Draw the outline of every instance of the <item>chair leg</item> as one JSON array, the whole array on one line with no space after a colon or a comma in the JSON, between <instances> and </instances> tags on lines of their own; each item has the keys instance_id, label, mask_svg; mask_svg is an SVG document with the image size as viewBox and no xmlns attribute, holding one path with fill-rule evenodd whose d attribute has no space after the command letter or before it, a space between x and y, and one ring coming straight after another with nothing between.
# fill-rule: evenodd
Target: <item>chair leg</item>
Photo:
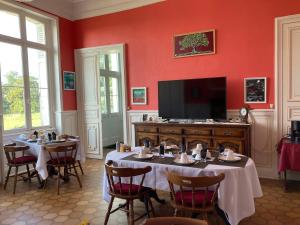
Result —
<instances>
[{"instance_id":1,"label":"chair leg","mask_svg":"<svg viewBox=\"0 0 300 225\"><path fill-rule=\"evenodd\" d=\"M130 221L130 225L134 225L134 208L133 210L134 203L133 205L134 201L132 200L129 201L130 210L129 208Z\"/></svg>"},{"instance_id":2,"label":"chair leg","mask_svg":"<svg viewBox=\"0 0 300 225\"><path fill-rule=\"evenodd\" d=\"M18 166L16 166L15 171L14 185L13 194L15 194L16 188L17 179L18 175Z\"/></svg>"},{"instance_id":3,"label":"chair leg","mask_svg":"<svg viewBox=\"0 0 300 225\"><path fill-rule=\"evenodd\" d=\"M5 191L9 178L9 177L11 170L12 166L9 166L7 173L6 179L5 180L4 189Z\"/></svg>"},{"instance_id":4,"label":"chair leg","mask_svg":"<svg viewBox=\"0 0 300 225\"><path fill-rule=\"evenodd\" d=\"M148 218L150 218L149 207L149 202L150 198L148 194L145 194L144 197L144 202L145 208L147 215Z\"/></svg>"},{"instance_id":5,"label":"chair leg","mask_svg":"<svg viewBox=\"0 0 300 225\"><path fill-rule=\"evenodd\" d=\"M109 218L111 210L113 205L114 197L112 196L109 204L107 212L105 218L104 225L107 225Z\"/></svg>"},{"instance_id":6,"label":"chair leg","mask_svg":"<svg viewBox=\"0 0 300 225\"><path fill-rule=\"evenodd\" d=\"M30 165L26 164L27 173L29 182L31 182L31 177L30 173L29 166Z\"/></svg>"},{"instance_id":7,"label":"chair leg","mask_svg":"<svg viewBox=\"0 0 300 225\"><path fill-rule=\"evenodd\" d=\"M77 162L81 171L82 175L84 175L83 169L81 165L80 160L77 160Z\"/></svg>"},{"instance_id":8,"label":"chair leg","mask_svg":"<svg viewBox=\"0 0 300 225\"><path fill-rule=\"evenodd\" d=\"M150 197L148 201L149 201L150 208L152 212L153 217L155 217L155 213L154 208L152 204L151 198Z\"/></svg>"},{"instance_id":9,"label":"chair leg","mask_svg":"<svg viewBox=\"0 0 300 225\"><path fill-rule=\"evenodd\" d=\"M60 179L61 175L60 171L60 167L58 165L58 171L57 184L57 193L59 196L60 192L59 194L60 188Z\"/></svg>"},{"instance_id":10,"label":"chair leg","mask_svg":"<svg viewBox=\"0 0 300 225\"><path fill-rule=\"evenodd\" d=\"M82 185L78 174L77 170L75 166L75 164L73 164L73 166L75 173L77 179L79 184L80 188L82 188Z\"/></svg>"},{"instance_id":11,"label":"chair leg","mask_svg":"<svg viewBox=\"0 0 300 225\"><path fill-rule=\"evenodd\" d=\"M127 221L128 225L129 223L129 202L130 201L126 200L126 207L125 205L126 209Z\"/></svg>"}]
</instances>

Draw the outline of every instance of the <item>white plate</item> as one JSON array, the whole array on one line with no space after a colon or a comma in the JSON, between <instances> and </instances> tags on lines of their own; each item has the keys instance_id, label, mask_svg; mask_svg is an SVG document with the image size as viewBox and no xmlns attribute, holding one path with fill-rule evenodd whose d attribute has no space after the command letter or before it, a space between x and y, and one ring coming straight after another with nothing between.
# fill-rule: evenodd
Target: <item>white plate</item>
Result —
<instances>
[{"instance_id":1,"label":"white plate","mask_svg":"<svg viewBox=\"0 0 300 225\"><path fill-rule=\"evenodd\" d=\"M227 159L227 156L219 156L219 160L221 160L227 162L236 162L241 160L241 157L235 156L234 155L233 159Z\"/></svg>"},{"instance_id":2,"label":"white plate","mask_svg":"<svg viewBox=\"0 0 300 225\"><path fill-rule=\"evenodd\" d=\"M133 157L137 159L151 159L153 156L153 154L144 154L146 155L135 154Z\"/></svg>"},{"instance_id":3,"label":"white plate","mask_svg":"<svg viewBox=\"0 0 300 225\"><path fill-rule=\"evenodd\" d=\"M179 158L178 158L174 160L175 163L185 165L189 165L194 163L196 161L193 159L188 159L188 161L186 162L181 162Z\"/></svg>"}]
</instances>

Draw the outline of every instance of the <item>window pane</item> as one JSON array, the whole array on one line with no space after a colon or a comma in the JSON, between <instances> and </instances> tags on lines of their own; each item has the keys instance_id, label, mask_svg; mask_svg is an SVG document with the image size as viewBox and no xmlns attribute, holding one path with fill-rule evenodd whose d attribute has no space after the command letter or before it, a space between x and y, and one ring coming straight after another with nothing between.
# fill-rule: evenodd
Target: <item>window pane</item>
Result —
<instances>
[{"instance_id":1,"label":"window pane","mask_svg":"<svg viewBox=\"0 0 300 225\"><path fill-rule=\"evenodd\" d=\"M3 110L4 126L4 130L8 130L20 128L25 128L25 120L24 99L24 88L18 87L10 87L5 85L4 84L2 88L3 102Z\"/></svg>"},{"instance_id":2,"label":"window pane","mask_svg":"<svg viewBox=\"0 0 300 225\"><path fill-rule=\"evenodd\" d=\"M107 109L106 94L105 78L106 77L100 76L100 102L101 112L102 114L106 114L107 113Z\"/></svg>"},{"instance_id":3,"label":"window pane","mask_svg":"<svg viewBox=\"0 0 300 225\"><path fill-rule=\"evenodd\" d=\"M20 38L20 23L18 14L13 13L8 11L0 10L0 34L9 36L17 38Z\"/></svg>"},{"instance_id":4,"label":"window pane","mask_svg":"<svg viewBox=\"0 0 300 225\"><path fill-rule=\"evenodd\" d=\"M38 21L28 17L26 17L26 30L27 40L30 41L42 44L45 44L45 25L42 23Z\"/></svg>"},{"instance_id":5,"label":"window pane","mask_svg":"<svg viewBox=\"0 0 300 225\"><path fill-rule=\"evenodd\" d=\"M119 59L118 55L119 57L118 53L110 53L108 59L109 57L109 71L119 72Z\"/></svg>"},{"instance_id":6,"label":"window pane","mask_svg":"<svg viewBox=\"0 0 300 225\"><path fill-rule=\"evenodd\" d=\"M100 55L99 62L100 69L101 69L105 70L105 55Z\"/></svg>"},{"instance_id":7,"label":"window pane","mask_svg":"<svg viewBox=\"0 0 300 225\"><path fill-rule=\"evenodd\" d=\"M49 117L49 106L48 89L47 89L30 88L31 103L31 107L32 125L34 127L45 126L50 124Z\"/></svg>"},{"instance_id":8,"label":"window pane","mask_svg":"<svg viewBox=\"0 0 300 225\"><path fill-rule=\"evenodd\" d=\"M22 66L21 47L16 45L8 44L0 42L0 55L1 75L3 102L4 126L4 130L7 130L25 127L24 96L24 86Z\"/></svg>"},{"instance_id":9,"label":"window pane","mask_svg":"<svg viewBox=\"0 0 300 225\"><path fill-rule=\"evenodd\" d=\"M30 87L39 88L48 88L47 75L46 55L45 51L29 48L28 49L28 59L29 71Z\"/></svg>"},{"instance_id":10,"label":"window pane","mask_svg":"<svg viewBox=\"0 0 300 225\"><path fill-rule=\"evenodd\" d=\"M119 112L119 106L118 89L118 79L116 78L110 77L109 80L109 86L110 102L110 111L111 113L115 113Z\"/></svg>"}]
</instances>

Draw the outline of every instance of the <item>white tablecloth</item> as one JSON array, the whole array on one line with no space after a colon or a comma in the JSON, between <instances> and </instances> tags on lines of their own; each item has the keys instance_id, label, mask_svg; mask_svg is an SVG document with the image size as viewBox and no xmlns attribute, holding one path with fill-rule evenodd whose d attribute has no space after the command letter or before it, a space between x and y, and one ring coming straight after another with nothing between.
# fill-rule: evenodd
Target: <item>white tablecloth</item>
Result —
<instances>
[{"instance_id":1,"label":"white tablecloth","mask_svg":"<svg viewBox=\"0 0 300 225\"><path fill-rule=\"evenodd\" d=\"M143 185L158 190L169 191L169 186L165 174L166 169L173 171L181 175L188 176L213 175L217 175L221 173L225 173L225 179L220 183L218 205L227 215L231 225L237 225L242 219L250 216L255 213L255 207L254 198L260 197L263 195L260 183L258 177L255 165L252 159L249 158L245 168L215 165L210 164L203 169L189 167L177 166L138 161L119 160L127 156L135 153L139 151L139 147L135 147L134 152L124 153L113 151L107 154L106 161L111 160L117 163L118 166L125 167L139 168L149 165L152 167L152 171L146 175L146 178ZM108 184L105 176L104 175L103 190L103 196L104 200L109 201L110 197L108 193Z\"/></svg>"},{"instance_id":2,"label":"white tablecloth","mask_svg":"<svg viewBox=\"0 0 300 225\"><path fill-rule=\"evenodd\" d=\"M29 142L17 139L18 140L13 140L18 144L22 145L26 145L30 147L30 149L28 150L30 154L36 156L37 158L36 170L37 170L41 178L45 180L48 176L47 163L50 159L50 155L49 154L45 149L45 145L41 145L36 143L37 142ZM69 145L73 143L77 143L77 151L76 160L79 160L84 163L85 161L85 155L84 151L81 150L80 145L80 141L77 139L67 140L69 141L59 143L47 144L47 146L58 146Z\"/></svg>"}]
</instances>

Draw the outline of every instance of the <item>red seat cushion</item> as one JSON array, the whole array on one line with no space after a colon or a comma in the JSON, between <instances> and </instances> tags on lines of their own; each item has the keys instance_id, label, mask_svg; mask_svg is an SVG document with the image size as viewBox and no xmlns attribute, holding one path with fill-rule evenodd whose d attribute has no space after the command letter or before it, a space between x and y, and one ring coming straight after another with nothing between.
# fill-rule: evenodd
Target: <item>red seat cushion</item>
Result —
<instances>
[{"instance_id":1,"label":"red seat cushion","mask_svg":"<svg viewBox=\"0 0 300 225\"><path fill-rule=\"evenodd\" d=\"M56 158L48 161L47 164L55 165L60 164L64 164L65 162L68 163L75 163L75 160L70 156L66 156L68 157L63 157L59 158L59 160Z\"/></svg>"},{"instance_id":2,"label":"red seat cushion","mask_svg":"<svg viewBox=\"0 0 300 225\"><path fill-rule=\"evenodd\" d=\"M184 204L185 205L192 206L192 202L193 196L192 191L182 191L182 195L181 196L181 191L177 191L175 195L176 203L181 204L182 204L182 199ZM200 191L195 191L194 194L195 206L199 206L202 205L202 204L205 199L205 191L199 190ZM211 204L211 202L214 192L212 191L207 191L206 201L206 205L207 205Z\"/></svg>"},{"instance_id":3,"label":"red seat cushion","mask_svg":"<svg viewBox=\"0 0 300 225\"><path fill-rule=\"evenodd\" d=\"M118 183L114 185L115 191L118 194L124 194L128 195L129 194L130 184L126 184L122 183L120 186L120 183ZM139 187L141 186L133 184L132 183L131 190L131 195L134 195L139 193L138 190L139 192ZM142 185L141 190L144 188Z\"/></svg>"},{"instance_id":4,"label":"red seat cushion","mask_svg":"<svg viewBox=\"0 0 300 225\"><path fill-rule=\"evenodd\" d=\"M34 156L21 156L23 157L18 157L13 160L10 161L10 163L17 164L21 164L32 163L37 161L37 158Z\"/></svg>"}]
</instances>

